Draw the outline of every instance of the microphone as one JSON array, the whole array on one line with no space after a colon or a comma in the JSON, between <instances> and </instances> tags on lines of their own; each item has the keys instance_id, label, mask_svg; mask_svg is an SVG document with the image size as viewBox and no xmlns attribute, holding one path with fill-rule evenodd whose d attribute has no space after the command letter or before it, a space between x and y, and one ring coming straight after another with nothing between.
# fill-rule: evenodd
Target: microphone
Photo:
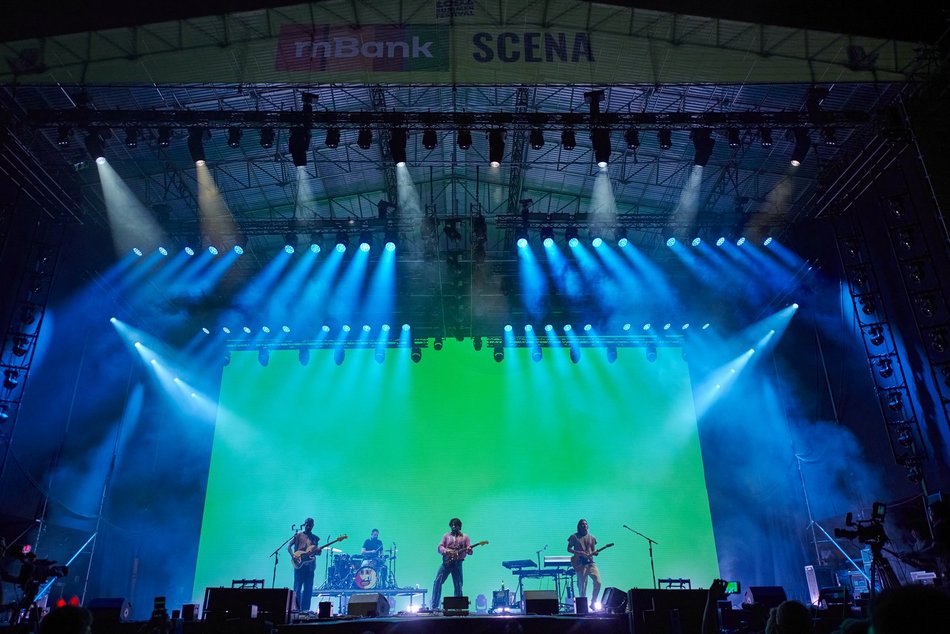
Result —
<instances>
[{"instance_id":1,"label":"microphone","mask_svg":"<svg viewBox=\"0 0 950 634\"><path fill-rule=\"evenodd\" d=\"M624 523L623 527L629 530L633 530L625 524Z\"/></svg>"},{"instance_id":2,"label":"microphone","mask_svg":"<svg viewBox=\"0 0 950 634\"><path fill-rule=\"evenodd\" d=\"M292 531L296 531L296 524L292 524L292 528L291 529Z\"/></svg>"}]
</instances>

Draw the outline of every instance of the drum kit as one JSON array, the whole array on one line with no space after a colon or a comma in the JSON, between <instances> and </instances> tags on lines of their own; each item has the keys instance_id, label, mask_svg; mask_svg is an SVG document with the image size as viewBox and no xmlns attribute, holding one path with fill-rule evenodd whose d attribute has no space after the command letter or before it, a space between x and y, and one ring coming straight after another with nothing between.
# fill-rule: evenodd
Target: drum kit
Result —
<instances>
[{"instance_id":1,"label":"drum kit","mask_svg":"<svg viewBox=\"0 0 950 634\"><path fill-rule=\"evenodd\" d=\"M366 590L389 588L394 581L390 578L388 562L394 561L396 557L395 549L391 549L385 553L380 555L360 554L349 555L333 548L332 563L328 566L325 588L345 590L350 589Z\"/></svg>"}]
</instances>

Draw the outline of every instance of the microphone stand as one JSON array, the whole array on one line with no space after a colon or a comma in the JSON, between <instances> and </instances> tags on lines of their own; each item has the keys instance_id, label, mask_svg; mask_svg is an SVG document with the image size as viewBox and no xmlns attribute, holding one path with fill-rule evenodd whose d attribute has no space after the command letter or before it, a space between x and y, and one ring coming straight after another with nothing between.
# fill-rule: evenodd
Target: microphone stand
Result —
<instances>
[{"instance_id":1,"label":"microphone stand","mask_svg":"<svg viewBox=\"0 0 950 634\"><path fill-rule=\"evenodd\" d=\"M623 524L623 527L645 539L648 543L649 547L649 555L651 566L651 570L653 581L653 585L654 589L657 589L657 585L655 572L653 550L653 545L659 543L654 540L639 532Z\"/></svg>"},{"instance_id":2,"label":"microphone stand","mask_svg":"<svg viewBox=\"0 0 950 634\"><path fill-rule=\"evenodd\" d=\"M277 567L279 559L279 552L291 541L297 536L297 530L294 534L277 547L269 556L274 558L274 565L272 581L272 588L276 588L276 575Z\"/></svg>"}]
</instances>

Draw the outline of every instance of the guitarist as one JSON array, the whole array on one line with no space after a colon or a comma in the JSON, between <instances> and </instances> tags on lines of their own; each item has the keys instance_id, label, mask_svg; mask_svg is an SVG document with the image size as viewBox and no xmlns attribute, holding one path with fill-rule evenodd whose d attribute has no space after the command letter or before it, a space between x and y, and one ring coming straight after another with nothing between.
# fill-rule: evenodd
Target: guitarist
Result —
<instances>
[{"instance_id":1,"label":"guitarist","mask_svg":"<svg viewBox=\"0 0 950 634\"><path fill-rule=\"evenodd\" d=\"M308 517L305 522L301 531L296 533L287 546L292 557L299 557L301 561L300 565L294 569L294 581L293 590L298 603L298 610L302 612L310 611L315 570L315 557L322 554L318 544L320 538L312 533L315 519Z\"/></svg>"},{"instance_id":2,"label":"guitarist","mask_svg":"<svg viewBox=\"0 0 950 634\"><path fill-rule=\"evenodd\" d=\"M593 591L589 606L593 609L601 587L601 582L599 572L593 558L597 553L597 540L589 531L588 522L584 519L580 519L577 526L577 532L571 535L568 540L568 552L573 555L571 562L577 576L578 592L578 597L586 597L587 581L589 576L593 581Z\"/></svg>"},{"instance_id":3,"label":"guitarist","mask_svg":"<svg viewBox=\"0 0 950 634\"><path fill-rule=\"evenodd\" d=\"M431 605L431 610L438 610L442 588L448 576L451 575L454 587L454 596L459 597L463 596L462 592L463 580L462 565L466 555L471 555L473 551L470 538L461 532L462 523L459 518L452 518L449 523L450 531L444 534L438 547L438 552L443 556L443 562L439 568L433 586Z\"/></svg>"}]
</instances>

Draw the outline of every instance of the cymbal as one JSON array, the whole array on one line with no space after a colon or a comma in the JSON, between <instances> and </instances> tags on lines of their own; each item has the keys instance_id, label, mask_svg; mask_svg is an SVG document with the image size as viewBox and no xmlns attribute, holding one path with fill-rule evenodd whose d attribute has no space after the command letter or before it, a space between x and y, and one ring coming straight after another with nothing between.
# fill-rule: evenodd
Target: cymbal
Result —
<instances>
[{"instance_id":1,"label":"cymbal","mask_svg":"<svg viewBox=\"0 0 950 634\"><path fill-rule=\"evenodd\" d=\"M335 553L339 553L343 552L342 550L334 547L329 547L331 548L326 548L323 550L327 550L330 552Z\"/></svg>"}]
</instances>

